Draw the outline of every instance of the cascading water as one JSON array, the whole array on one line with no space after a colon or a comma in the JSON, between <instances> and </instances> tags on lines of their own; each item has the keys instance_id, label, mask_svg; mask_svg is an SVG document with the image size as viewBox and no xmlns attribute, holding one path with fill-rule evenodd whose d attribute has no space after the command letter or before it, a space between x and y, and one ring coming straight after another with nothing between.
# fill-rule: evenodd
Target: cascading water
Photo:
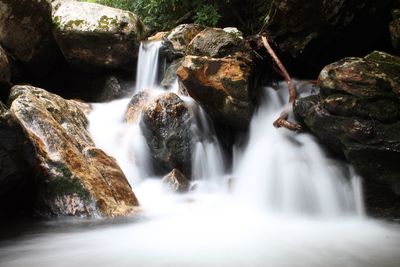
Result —
<instances>
[{"instance_id":1,"label":"cascading water","mask_svg":"<svg viewBox=\"0 0 400 267\"><path fill-rule=\"evenodd\" d=\"M129 99L94 105L90 117L90 130L96 145L115 157L127 176L142 206L143 212L118 224L93 222L89 231L84 224L67 222L68 232L56 227L64 222L42 224L39 233L28 234L20 240L0 243L0 267L39 266L105 266L213 266L312 267L326 266L373 267L377 266L399 267L400 236L398 228L368 219L363 214L360 179L352 175L347 167L327 158L313 138L305 134L296 134L272 128L272 122L282 108L282 95L271 88L265 88L265 100L253 118L247 145L235 148L232 173L228 174L225 160L214 131L205 113L198 104L189 98L182 97L191 111L193 118L192 130L196 137L193 153L193 178L204 182L206 186L197 186L194 191L179 195L166 191L162 186L159 178L151 180L150 156L138 124L125 124L123 118ZM136 91L156 89L157 58L159 43L141 45ZM151 93L160 93L159 89Z\"/></svg>"},{"instance_id":2,"label":"cascading water","mask_svg":"<svg viewBox=\"0 0 400 267\"><path fill-rule=\"evenodd\" d=\"M338 216L348 214L363 214L361 194L361 182L357 176L345 178L346 174L346 166L341 166L336 162L329 160L318 145L309 134L291 134L284 129L274 129L271 125L279 115L284 106L283 99L287 99L285 87L278 91L271 88L265 88L266 99L251 122L249 142L243 152L236 156L237 160L234 166L234 175L237 179L235 193L245 201L249 201L254 206L260 206L276 212L316 214L323 216Z\"/></svg>"},{"instance_id":3,"label":"cascading water","mask_svg":"<svg viewBox=\"0 0 400 267\"><path fill-rule=\"evenodd\" d=\"M158 75L158 66L159 50L162 44L161 42L142 42L140 45L138 62L137 71L136 87L136 92L142 91L148 89L155 89L158 85L157 81Z\"/></svg>"}]
</instances>

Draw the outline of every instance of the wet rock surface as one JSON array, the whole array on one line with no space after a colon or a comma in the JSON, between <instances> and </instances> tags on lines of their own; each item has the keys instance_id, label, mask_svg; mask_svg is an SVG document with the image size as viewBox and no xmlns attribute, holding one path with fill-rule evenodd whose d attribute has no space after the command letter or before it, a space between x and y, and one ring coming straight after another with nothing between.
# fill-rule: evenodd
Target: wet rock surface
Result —
<instances>
[{"instance_id":1,"label":"wet rock surface","mask_svg":"<svg viewBox=\"0 0 400 267\"><path fill-rule=\"evenodd\" d=\"M52 19L55 26L54 31L54 35L67 61L73 66L78 69L93 71L97 70L112 69L125 69L129 70L134 68L140 41L144 36L142 23L136 15L130 12L112 8L92 3L73 1L57 1L52 4L53 8Z\"/></svg>"},{"instance_id":2,"label":"wet rock surface","mask_svg":"<svg viewBox=\"0 0 400 267\"><path fill-rule=\"evenodd\" d=\"M125 114L125 121L129 123L135 123L139 122L141 113L151 102L154 97L147 91L143 91L134 95L129 102L127 110Z\"/></svg>"},{"instance_id":3,"label":"wet rock surface","mask_svg":"<svg viewBox=\"0 0 400 267\"><path fill-rule=\"evenodd\" d=\"M250 49L245 41L235 34L226 32L221 29L214 29L208 28L201 32L192 40L187 49L187 55L177 73L182 85L189 95L201 104L206 111L216 120L220 123L237 128L246 128L250 121L253 109L253 64Z\"/></svg>"},{"instance_id":4,"label":"wet rock surface","mask_svg":"<svg viewBox=\"0 0 400 267\"><path fill-rule=\"evenodd\" d=\"M138 203L126 178L116 163L114 159L108 156L102 151L96 148L87 130L88 122L85 115L74 101L69 101L41 89L29 86L13 86L9 101L10 109L27 133L36 150L35 158L37 162L36 169L33 175L35 179L35 209L40 215L53 216L94 216L98 215L109 216L125 215L131 212Z\"/></svg>"},{"instance_id":5,"label":"wet rock surface","mask_svg":"<svg viewBox=\"0 0 400 267\"><path fill-rule=\"evenodd\" d=\"M174 93L166 93L156 98L143 110L143 114L140 121L140 125L150 150L156 166L164 170L170 171L175 168L187 176L191 175L191 160L193 141L193 135L191 131L191 116L189 111L184 102Z\"/></svg>"},{"instance_id":6,"label":"wet rock surface","mask_svg":"<svg viewBox=\"0 0 400 267\"><path fill-rule=\"evenodd\" d=\"M318 82L322 92L317 96L312 96L297 100L295 107L295 112L311 131L315 135L334 150L345 155L359 173L368 180L377 181L385 185L398 195L400 195L400 148L400 119L399 115L400 105L399 88L400 58L381 52L374 52L363 58L347 58L326 66L321 73Z\"/></svg>"}]
</instances>

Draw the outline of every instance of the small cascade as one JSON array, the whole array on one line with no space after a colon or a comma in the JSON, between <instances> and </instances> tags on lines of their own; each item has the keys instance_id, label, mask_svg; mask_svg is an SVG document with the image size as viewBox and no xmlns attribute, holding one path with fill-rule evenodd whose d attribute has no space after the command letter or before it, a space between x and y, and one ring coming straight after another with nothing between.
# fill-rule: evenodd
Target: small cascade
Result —
<instances>
[{"instance_id":1,"label":"small cascade","mask_svg":"<svg viewBox=\"0 0 400 267\"><path fill-rule=\"evenodd\" d=\"M284 129L276 129L271 125L279 115L284 106L283 99L287 99L285 87L277 91L272 88L265 88L265 100L255 115L251 123L248 145L236 156L237 160L234 167L235 187L235 193L254 207L262 207L270 211L294 214L311 214L323 216L334 216L362 214L361 185L359 177L350 177L348 167L333 160L328 159L325 154L310 134L295 134Z\"/></svg>"},{"instance_id":2,"label":"small cascade","mask_svg":"<svg viewBox=\"0 0 400 267\"><path fill-rule=\"evenodd\" d=\"M159 55L159 51L163 42L156 41L158 42L141 42L139 50L139 55L137 67L136 82L135 91L138 92L143 91L147 89L152 89L158 87Z\"/></svg>"},{"instance_id":3,"label":"small cascade","mask_svg":"<svg viewBox=\"0 0 400 267\"><path fill-rule=\"evenodd\" d=\"M195 136L197 137L194 145L192 157L192 179L195 181L204 181L213 183L217 185L221 183L221 176L223 178L226 166L225 158L215 132L212 122L202 107L190 97L182 97L191 112L193 119L192 130Z\"/></svg>"}]
</instances>

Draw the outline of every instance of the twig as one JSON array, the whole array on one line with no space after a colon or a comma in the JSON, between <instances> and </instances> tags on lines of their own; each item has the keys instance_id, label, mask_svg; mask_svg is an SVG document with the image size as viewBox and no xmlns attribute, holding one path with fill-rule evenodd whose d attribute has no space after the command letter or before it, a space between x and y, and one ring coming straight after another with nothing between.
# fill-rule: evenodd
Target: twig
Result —
<instances>
[{"instance_id":1,"label":"twig","mask_svg":"<svg viewBox=\"0 0 400 267\"><path fill-rule=\"evenodd\" d=\"M265 32L261 37L262 42L267 51L271 56L276 63L280 70L281 74L287 82L289 93L289 100L290 108L292 108L297 96L296 88L289 74L284 66L272 48L269 44ZM301 130L301 126L298 124L287 120L290 110L285 109L280 115L278 119L274 121L273 125L277 128L283 127L293 131Z\"/></svg>"}]
</instances>

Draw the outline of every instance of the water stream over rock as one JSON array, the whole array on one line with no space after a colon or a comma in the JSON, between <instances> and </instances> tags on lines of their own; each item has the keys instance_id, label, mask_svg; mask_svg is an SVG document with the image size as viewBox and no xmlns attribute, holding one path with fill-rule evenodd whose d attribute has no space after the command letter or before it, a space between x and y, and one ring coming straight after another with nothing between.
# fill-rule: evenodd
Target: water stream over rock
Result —
<instances>
[{"instance_id":1,"label":"water stream over rock","mask_svg":"<svg viewBox=\"0 0 400 267\"><path fill-rule=\"evenodd\" d=\"M0 266L141 266L252 266L291 267L332 266L369 267L377 266L398 267L400 260L400 235L398 227L371 220L364 215L361 185L361 178L354 175L348 166L328 158L313 138L306 134L297 134L273 128L272 122L283 108L284 90L277 91L272 88L264 88L265 98L252 120L247 143L234 149L233 167L229 168L210 119L201 107L188 97L182 97L192 116L191 130L193 134L192 165L192 188L188 193L178 194L171 192L156 175L150 163L151 156L139 123L125 123L124 118L129 99L94 105L90 117L90 131L97 146L116 158L127 177L142 207L142 213L115 224L96 224L89 229L80 223L68 222L72 227L66 232L49 223L41 230L0 245ZM136 91L147 91L155 95L166 92L157 87L157 67L159 43L141 46ZM169 91L177 93L177 85Z\"/></svg>"}]
</instances>

